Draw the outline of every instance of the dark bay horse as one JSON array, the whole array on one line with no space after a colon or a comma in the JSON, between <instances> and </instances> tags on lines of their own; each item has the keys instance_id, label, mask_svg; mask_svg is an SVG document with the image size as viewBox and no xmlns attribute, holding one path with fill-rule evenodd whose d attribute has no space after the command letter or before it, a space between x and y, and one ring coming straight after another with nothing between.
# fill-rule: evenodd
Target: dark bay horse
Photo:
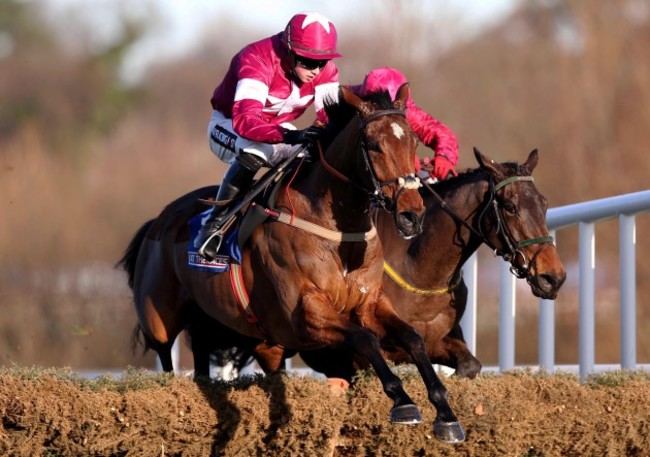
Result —
<instances>
[{"instance_id":1,"label":"dark bay horse","mask_svg":"<svg viewBox=\"0 0 650 457\"><path fill-rule=\"evenodd\" d=\"M533 294L539 298L554 299L566 278L566 274L546 224L547 201L534 185L532 173L538 162L538 151L532 151L522 165L511 162L498 164L475 149L475 155L480 167L422 190L426 208L423 234L409 241L393 236L392 221L383 214L376 212L377 226L384 248L385 265L384 288L399 315L423 336L428 355L432 362L454 368L459 376L473 378L480 372L481 364L468 350L459 323L466 306L467 290L461 275L461 268L468 258L484 243L511 264L513 274L527 281ZM331 377L341 377L349 381L361 364L353 362L353 354L326 349L319 351L301 352L301 357L310 367ZM383 346L388 359L396 363L409 363L400 348Z\"/></svg>"},{"instance_id":2,"label":"dark bay horse","mask_svg":"<svg viewBox=\"0 0 650 457\"><path fill-rule=\"evenodd\" d=\"M316 163L298 169L290 185L284 184L278 193L276 208L291 215L287 224L273 222L260 225L243 248L238 287L231 287L231 275L210 273L187 268L188 219L200 211L199 191L188 194L169 204L156 219L147 223L137 232L121 262L129 273L140 328L147 344L159 353L165 369L171 369L171 360L165 360L165 354L185 324L193 306L238 334L264 341L269 348L280 346L300 351L343 346L373 367L392 403L391 416L392 423L416 423L421 421L420 412L382 356L380 341L402 348L418 368L437 413L433 430L437 438L446 442L464 441L464 433L447 400L447 392L431 366L420 334L399 318L382 287L383 253L371 219L373 204L390 210L397 233L406 238L420 234L424 206L417 189L419 182L412 173L417 140L403 114L409 90L407 83L399 91L394 106L387 94L365 102L344 87L340 92L340 105L350 107L353 114ZM301 220L319 228L318 234L293 227L293 220ZM242 310L241 296L249 297L247 310L255 314L254 322Z\"/></svg>"},{"instance_id":3,"label":"dark bay horse","mask_svg":"<svg viewBox=\"0 0 650 457\"><path fill-rule=\"evenodd\" d=\"M385 270L383 285L400 317L417 329L424 339L430 362L453 367L458 375L473 378L480 372L481 364L470 352L464 340L459 323L466 306L467 290L461 275L462 265L483 243L511 263L513 274L527 281L533 294L541 298L554 299L567 276L548 231L546 220L547 201L533 183L532 173L538 162L538 152L533 150L522 165L511 162L498 164L475 149L479 168L421 190L426 209L423 234L408 241L395 235L394 222L388 213L376 212L376 226L384 246ZM208 319L193 319L188 329L194 350L195 366L200 375L208 375L206 350L211 343L216 354L222 354L222 366L236 355L235 364L240 367L253 356L264 370L278 361L283 349L264 347L262 352L257 349L259 342L249 339L236 341L217 328ZM329 348L316 351L301 351L301 357L310 367L331 377L343 378L350 381L357 368L366 366L357 362L352 352ZM407 355L397 347L384 344L382 348L389 359L397 363L408 363ZM203 335L224 335L208 341ZM226 355L218 351L226 349L231 351Z\"/></svg>"}]
</instances>

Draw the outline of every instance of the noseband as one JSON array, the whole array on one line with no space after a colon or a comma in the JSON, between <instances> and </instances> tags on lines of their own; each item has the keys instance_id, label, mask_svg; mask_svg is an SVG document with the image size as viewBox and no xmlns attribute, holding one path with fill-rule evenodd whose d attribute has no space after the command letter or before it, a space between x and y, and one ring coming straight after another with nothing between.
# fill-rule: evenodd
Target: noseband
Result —
<instances>
[{"instance_id":1,"label":"noseband","mask_svg":"<svg viewBox=\"0 0 650 457\"><path fill-rule=\"evenodd\" d=\"M421 186L420 179L413 173L384 181L379 181L370 160L364 132L367 126L374 120L380 117L391 115L397 115L407 117L403 111L396 109L388 109L374 112L363 121L360 129L362 137L360 144L365 167L370 177L371 183L370 189L355 182L335 169L325 160L322 149L319 144L320 159L326 169L332 174L345 182L350 184L366 193L369 199L373 205L390 212L396 207L396 203L402 192L406 189L417 189ZM399 188L393 201L381 190L392 183L398 183Z\"/></svg>"}]
</instances>

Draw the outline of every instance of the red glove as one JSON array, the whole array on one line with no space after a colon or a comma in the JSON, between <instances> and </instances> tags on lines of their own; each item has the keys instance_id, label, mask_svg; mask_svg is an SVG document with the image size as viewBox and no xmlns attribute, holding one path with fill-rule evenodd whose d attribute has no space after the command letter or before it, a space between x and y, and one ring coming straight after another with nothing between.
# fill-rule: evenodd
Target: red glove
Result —
<instances>
[{"instance_id":1,"label":"red glove","mask_svg":"<svg viewBox=\"0 0 650 457\"><path fill-rule=\"evenodd\" d=\"M457 177L457 173L452 164L445 156L440 155L436 155L434 159L434 166L433 170L431 174L436 178L441 180L447 178L450 173Z\"/></svg>"}]
</instances>

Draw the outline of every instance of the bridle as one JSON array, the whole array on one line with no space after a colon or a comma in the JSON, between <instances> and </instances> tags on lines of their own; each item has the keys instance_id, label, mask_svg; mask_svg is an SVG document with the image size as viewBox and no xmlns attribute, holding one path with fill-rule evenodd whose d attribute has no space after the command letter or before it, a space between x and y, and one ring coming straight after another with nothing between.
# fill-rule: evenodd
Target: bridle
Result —
<instances>
[{"instance_id":1,"label":"bridle","mask_svg":"<svg viewBox=\"0 0 650 457\"><path fill-rule=\"evenodd\" d=\"M523 181L533 182L534 178L530 176L515 176L507 178L495 184L491 176L488 176L489 194L488 199L480 214L478 222L478 231L453 211L436 191L428 183L423 184L439 201L444 210L482 240L494 253L510 263L510 272L518 278L525 278L529 280L531 264L526 256L520 249L535 244L553 244L553 236L537 237L521 241L517 241L504 221L503 210L496 197L497 191L510 184ZM496 222L496 232L501 238L507 249L505 251L498 248L491 242L483 232L483 221L492 208ZM534 260L541 248L530 259Z\"/></svg>"},{"instance_id":2,"label":"bridle","mask_svg":"<svg viewBox=\"0 0 650 457\"><path fill-rule=\"evenodd\" d=\"M421 185L420 179L413 173L400 177L394 178L384 181L379 180L369 158L368 148L366 143L365 130L371 122L380 117L391 115L398 115L405 118L406 116L402 110L396 109L378 110L362 120L360 128L361 137L360 146L365 167L371 182L370 188L356 183L346 176L334 168L325 160L321 145L318 143L320 159L326 170L338 178L367 194L369 199L373 205L385 210L392 212L401 193L406 189L418 189ZM393 201L383 192L383 188L394 183L398 183L398 191Z\"/></svg>"}]
</instances>

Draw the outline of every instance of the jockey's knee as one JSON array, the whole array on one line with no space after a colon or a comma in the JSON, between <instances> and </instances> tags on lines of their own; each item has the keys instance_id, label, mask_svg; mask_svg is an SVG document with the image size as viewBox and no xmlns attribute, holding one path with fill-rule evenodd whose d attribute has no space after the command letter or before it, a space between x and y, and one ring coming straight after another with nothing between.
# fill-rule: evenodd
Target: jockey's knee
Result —
<instances>
[{"instance_id":1,"label":"jockey's knee","mask_svg":"<svg viewBox=\"0 0 650 457\"><path fill-rule=\"evenodd\" d=\"M250 171L255 173L262 167L268 164L263 158L255 154L244 152L242 151L236 158L240 165Z\"/></svg>"}]
</instances>

